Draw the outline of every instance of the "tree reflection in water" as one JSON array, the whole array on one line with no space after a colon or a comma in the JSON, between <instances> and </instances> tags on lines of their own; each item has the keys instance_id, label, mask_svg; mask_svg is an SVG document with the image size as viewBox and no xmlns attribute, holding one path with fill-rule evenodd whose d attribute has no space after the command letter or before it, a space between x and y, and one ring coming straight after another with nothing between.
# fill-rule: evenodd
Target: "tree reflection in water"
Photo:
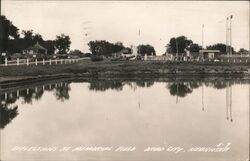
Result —
<instances>
[{"instance_id":1,"label":"tree reflection in water","mask_svg":"<svg viewBox=\"0 0 250 161\"><path fill-rule=\"evenodd\" d=\"M15 90L11 88L3 89L8 92L3 93L2 91L0 97L1 100L0 105L1 105L0 109L1 119L0 117L1 128L3 128L13 120L18 114L18 106L15 104L18 99L23 99L22 103L31 104L35 100L40 100L45 92L46 91L53 91L55 96L57 100L64 101L70 98L69 92L71 89L69 84L73 81L64 82L66 81L58 83L50 84L46 83L42 85L32 85L25 88L21 86ZM167 87L169 89L171 96L184 97L193 92L193 90L202 86L212 87L213 88L220 89L229 88L226 90L227 120L230 112L230 119L232 122L232 103L228 100L231 100L232 94L228 94L230 89L234 83L242 83L244 80L223 80L207 81L203 80L197 81L191 80L178 80L177 83L175 78L175 80L168 80ZM114 90L122 91L124 85L129 86L132 90L136 90L138 86L139 87L145 88L153 86L155 81L153 78L149 80L138 80L134 81L116 80L97 80L89 82L89 90L100 91L105 91L109 89ZM249 81L245 81L245 82L249 84ZM249 88L250 91L250 85Z\"/></svg>"},{"instance_id":2,"label":"tree reflection in water","mask_svg":"<svg viewBox=\"0 0 250 161\"><path fill-rule=\"evenodd\" d=\"M138 80L140 81L136 81L136 85L139 87L151 87L154 83L154 81L148 81Z\"/></svg>"},{"instance_id":3,"label":"tree reflection in water","mask_svg":"<svg viewBox=\"0 0 250 161\"><path fill-rule=\"evenodd\" d=\"M105 91L109 89L113 90L122 91L123 87L123 86L127 84L129 86L134 90L136 89L134 85L136 85L138 87L151 87L154 83L153 79L152 81L150 81L138 80L134 82L127 82L118 80L112 81L114 80L99 80L97 81L90 81L89 89L91 90L98 91Z\"/></svg>"},{"instance_id":4,"label":"tree reflection in water","mask_svg":"<svg viewBox=\"0 0 250 161\"><path fill-rule=\"evenodd\" d=\"M0 121L0 127L1 129L5 128L5 126L11 122L18 114L18 106L16 105L12 107L8 107L8 105L6 104L1 104L0 111L0 116L1 114Z\"/></svg>"},{"instance_id":5,"label":"tree reflection in water","mask_svg":"<svg viewBox=\"0 0 250 161\"><path fill-rule=\"evenodd\" d=\"M104 80L106 81L101 80L103 81L91 81L89 87L90 90L99 91L105 91L109 89L121 91L123 89L123 85L125 85L120 81Z\"/></svg>"},{"instance_id":6,"label":"tree reflection in water","mask_svg":"<svg viewBox=\"0 0 250 161\"><path fill-rule=\"evenodd\" d=\"M70 98L69 93L69 92L71 89L69 83L63 83L58 86L55 86L55 91L54 95L55 95L57 100L64 101L69 99Z\"/></svg>"},{"instance_id":7,"label":"tree reflection in water","mask_svg":"<svg viewBox=\"0 0 250 161\"><path fill-rule=\"evenodd\" d=\"M12 90L8 92L1 93L0 98L1 102L0 103L0 125L2 129L14 119L18 114L18 106L16 105L15 104L18 99L22 99L22 103L25 104L32 104L32 101L41 99L44 93L44 91L55 91L55 95L57 99L58 100L63 101L69 99L69 93L70 87L69 83L64 82L66 83L60 83L60 85L55 84L53 85L29 87L30 88L23 88L17 89L14 91Z\"/></svg>"},{"instance_id":8,"label":"tree reflection in water","mask_svg":"<svg viewBox=\"0 0 250 161\"><path fill-rule=\"evenodd\" d=\"M36 90L27 88L26 90L21 90L20 93L20 97L24 98L23 99L23 103L32 104L33 93L35 93L35 91Z\"/></svg>"},{"instance_id":9,"label":"tree reflection in water","mask_svg":"<svg viewBox=\"0 0 250 161\"><path fill-rule=\"evenodd\" d=\"M185 97L187 94L192 93L193 90L192 89L189 85L186 85L182 82L179 83L169 84L168 83L167 87L170 91L171 96L172 95L175 96Z\"/></svg>"}]
</instances>

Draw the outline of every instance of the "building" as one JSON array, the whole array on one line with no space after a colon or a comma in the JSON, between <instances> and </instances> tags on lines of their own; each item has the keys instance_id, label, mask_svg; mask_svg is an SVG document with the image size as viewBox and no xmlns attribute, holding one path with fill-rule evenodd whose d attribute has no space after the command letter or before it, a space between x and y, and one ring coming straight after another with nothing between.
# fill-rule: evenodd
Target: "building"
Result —
<instances>
[{"instance_id":1,"label":"building","mask_svg":"<svg viewBox=\"0 0 250 161\"><path fill-rule=\"evenodd\" d=\"M129 49L125 48L126 49L122 49L121 51L114 53L112 53L112 57L115 58L119 58L126 57L124 58L128 57L131 57L131 53L130 53Z\"/></svg>"},{"instance_id":2,"label":"building","mask_svg":"<svg viewBox=\"0 0 250 161\"><path fill-rule=\"evenodd\" d=\"M199 53L200 57L205 60L209 60L219 58L220 54L220 50L200 50Z\"/></svg>"},{"instance_id":3,"label":"building","mask_svg":"<svg viewBox=\"0 0 250 161\"><path fill-rule=\"evenodd\" d=\"M40 54L47 54L47 49L42 46L37 42L37 43L32 46L28 47L27 49L23 50L23 54L37 55Z\"/></svg>"}]
</instances>

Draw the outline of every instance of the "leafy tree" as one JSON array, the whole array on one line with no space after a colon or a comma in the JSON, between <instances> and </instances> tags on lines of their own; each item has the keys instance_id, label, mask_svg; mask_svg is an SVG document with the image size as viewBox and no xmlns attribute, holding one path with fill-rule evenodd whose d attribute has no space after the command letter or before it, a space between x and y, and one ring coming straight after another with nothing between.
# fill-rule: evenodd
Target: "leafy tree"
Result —
<instances>
[{"instance_id":1,"label":"leafy tree","mask_svg":"<svg viewBox=\"0 0 250 161\"><path fill-rule=\"evenodd\" d=\"M122 53L124 54L132 54L132 49L128 47L126 47L125 50L126 51Z\"/></svg>"},{"instance_id":2,"label":"leafy tree","mask_svg":"<svg viewBox=\"0 0 250 161\"><path fill-rule=\"evenodd\" d=\"M26 30L28 31L23 30L22 32L22 36L23 35L25 40L29 40L30 42L33 38L33 33L34 35L33 30Z\"/></svg>"},{"instance_id":3,"label":"leafy tree","mask_svg":"<svg viewBox=\"0 0 250 161\"><path fill-rule=\"evenodd\" d=\"M240 48L238 52L238 54L248 55L249 53L249 51L243 48Z\"/></svg>"},{"instance_id":4,"label":"leafy tree","mask_svg":"<svg viewBox=\"0 0 250 161\"><path fill-rule=\"evenodd\" d=\"M32 35L32 39L34 42L38 42L42 44L44 41L41 35L37 33L37 35L36 33L33 37Z\"/></svg>"},{"instance_id":5,"label":"leafy tree","mask_svg":"<svg viewBox=\"0 0 250 161\"><path fill-rule=\"evenodd\" d=\"M107 57L112 55L112 53L118 52L125 48L122 43L118 42L114 44L104 40L97 40L95 41L90 41L88 44L89 48L90 46L90 51L91 51L93 55L102 55L107 56Z\"/></svg>"},{"instance_id":6,"label":"leafy tree","mask_svg":"<svg viewBox=\"0 0 250 161\"><path fill-rule=\"evenodd\" d=\"M58 52L58 54L65 54L69 51L70 45L71 44L70 37L66 35L62 34L60 36L56 36L56 40L54 41L55 45L55 48Z\"/></svg>"},{"instance_id":7,"label":"leafy tree","mask_svg":"<svg viewBox=\"0 0 250 161\"><path fill-rule=\"evenodd\" d=\"M71 50L69 54L77 55L81 55L85 54L81 51L77 49L76 49L72 51Z\"/></svg>"},{"instance_id":8,"label":"leafy tree","mask_svg":"<svg viewBox=\"0 0 250 161\"><path fill-rule=\"evenodd\" d=\"M9 41L9 40L14 39L18 39L19 37L19 32L18 34L19 29L14 25L13 25L11 21L10 21L3 15L1 15L0 18L0 52L6 52Z\"/></svg>"},{"instance_id":9,"label":"leafy tree","mask_svg":"<svg viewBox=\"0 0 250 161\"><path fill-rule=\"evenodd\" d=\"M208 51L209 50L219 50L221 54L227 53L226 52L226 45L221 43L218 43L213 45L207 46ZM234 52L234 47L233 49L233 54Z\"/></svg>"},{"instance_id":10,"label":"leafy tree","mask_svg":"<svg viewBox=\"0 0 250 161\"><path fill-rule=\"evenodd\" d=\"M189 51L192 52L199 52L200 49L201 51L202 47L195 43L193 44L191 44L189 48Z\"/></svg>"},{"instance_id":11,"label":"leafy tree","mask_svg":"<svg viewBox=\"0 0 250 161\"><path fill-rule=\"evenodd\" d=\"M148 56L152 55L152 56L156 55L154 47L148 44L146 45L138 45L137 50L138 54L141 54L139 55L144 56L146 53L147 55Z\"/></svg>"},{"instance_id":12,"label":"leafy tree","mask_svg":"<svg viewBox=\"0 0 250 161\"><path fill-rule=\"evenodd\" d=\"M47 50L47 54L51 55L54 54L55 50L55 41L51 40L46 40L48 41L43 41L45 42L41 43Z\"/></svg>"},{"instance_id":13,"label":"leafy tree","mask_svg":"<svg viewBox=\"0 0 250 161\"><path fill-rule=\"evenodd\" d=\"M180 36L176 38L171 38L169 44L167 44L167 52L170 53L177 53L177 49L178 49L178 53L185 53L185 49L193 43L193 41L188 39L186 39L188 38L184 36Z\"/></svg>"}]
</instances>

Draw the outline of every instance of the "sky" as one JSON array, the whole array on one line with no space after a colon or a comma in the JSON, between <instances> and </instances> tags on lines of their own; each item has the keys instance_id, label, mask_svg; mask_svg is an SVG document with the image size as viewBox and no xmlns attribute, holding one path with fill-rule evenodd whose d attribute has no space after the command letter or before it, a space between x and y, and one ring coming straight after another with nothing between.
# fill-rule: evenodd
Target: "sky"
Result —
<instances>
[{"instance_id":1,"label":"sky","mask_svg":"<svg viewBox=\"0 0 250 161\"><path fill-rule=\"evenodd\" d=\"M21 30L28 30L32 29L35 33L41 34L45 40L50 39L55 39L56 35L65 34L70 36L72 42L71 46L71 50L75 49L79 49L84 52L88 51L87 43L92 40L106 40L114 43L120 41L126 46L142 44L149 44L155 47L157 56L163 54L166 50L166 46L171 38L183 35L190 39L195 43L202 44L202 24L204 24L204 46L211 45L217 43L226 43L226 18L233 14L232 29L232 45L237 51L241 48L249 49L249 1L91 1L32 1L2 0L1 9L2 14L6 16L16 26Z\"/></svg>"}]
</instances>

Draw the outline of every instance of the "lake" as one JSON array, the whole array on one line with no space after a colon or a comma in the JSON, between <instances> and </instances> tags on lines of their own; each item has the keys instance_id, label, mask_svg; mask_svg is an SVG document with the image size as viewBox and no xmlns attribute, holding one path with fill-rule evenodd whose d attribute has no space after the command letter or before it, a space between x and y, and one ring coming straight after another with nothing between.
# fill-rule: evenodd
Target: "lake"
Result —
<instances>
[{"instance_id":1,"label":"lake","mask_svg":"<svg viewBox=\"0 0 250 161\"><path fill-rule=\"evenodd\" d=\"M1 148L2 160L55 160L59 161L68 160L167 160L178 160L188 161L193 160L202 161L247 160L249 156L249 119L250 81L243 79L217 78L199 79L185 78L157 79L139 79L129 80L123 79L103 80L70 78L12 85L2 85L1 90ZM218 152L218 148L226 150Z\"/></svg>"}]
</instances>

